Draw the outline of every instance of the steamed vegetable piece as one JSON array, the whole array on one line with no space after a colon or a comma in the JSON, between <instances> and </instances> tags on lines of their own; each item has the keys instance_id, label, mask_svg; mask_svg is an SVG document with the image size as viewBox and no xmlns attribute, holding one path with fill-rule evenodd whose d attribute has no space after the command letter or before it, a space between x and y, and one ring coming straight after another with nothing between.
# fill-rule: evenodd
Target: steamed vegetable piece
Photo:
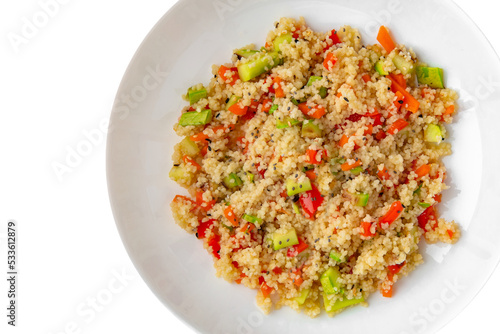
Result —
<instances>
[{"instance_id":1,"label":"steamed vegetable piece","mask_svg":"<svg viewBox=\"0 0 500 334\"><path fill-rule=\"evenodd\" d=\"M318 125L315 124L314 121L304 121L302 125L301 136L307 138L318 138L322 136L322 132Z\"/></svg>"},{"instance_id":2,"label":"steamed vegetable piece","mask_svg":"<svg viewBox=\"0 0 500 334\"><path fill-rule=\"evenodd\" d=\"M340 283L336 280L340 277L340 273L338 269L334 267L330 267L329 269L322 274L320 278L320 282L323 288L324 293L328 294L332 294L341 293L341 287Z\"/></svg>"},{"instance_id":3,"label":"steamed vegetable piece","mask_svg":"<svg viewBox=\"0 0 500 334\"><path fill-rule=\"evenodd\" d=\"M229 108L236 104L241 98L241 97L234 95L232 95L229 100L226 104L226 110L229 110Z\"/></svg>"},{"instance_id":4,"label":"steamed vegetable piece","mask_svg":"<svg viewBox=\"0 0 500 334\"><path fill-rule=\"evenodd\" d=\"M288 34L284 34L279 36L275 38L273 42L274 50L277 51L281 51L281 47L280 49L281 44L286 43L291 43L293 40L293 38L291 34L289 32Z\"/></svg>"},{"instance_id":5,"label":"steamed vegetable piece","mask_svg":"<svg viewBox=\"0 0 500 334\"><path fill-rule=\"evenodd\" d=\"M409 61L404 57L398 54L396 54L393 59L393 62L397 69L401 71L401 73L405 75L408 74L413 74L415 71L415 66L413 61Z\"/></svg>"},{"instance_id":6,"label":"steamed vegetable piece","mask_svg":"<svg viewBox=\"0 0 500 334\"><path fill-rule=\"evenodd\" d=\"M209 108L200 112L194 111L183 113L179 121L179 125L182 126L195 126L208 124L212 119L212 112Z\"/></svg>"},{"instance_id":7,"label":"steamed vegetable piece","mask_svg":"<svg viewBox=\"0 0 500 334\"><path fill-rule=\"evenodd\" d=\"M234 173L232 173L223 179L223 182L226 187L231 189L232 188L240 186L244 183L243 182L240 177L236 174Z\"/></svg>"},{"instance_id":8,"label":"steamed vegetable piece","mask_svg":"<svg viewBox=\"0 0 500 334\"><path fill-rule=\"evenodd\" d=\"M429 124L425 130L424 131L424 140L427 142L435 143L439 143L443 140L442 133L440 126L436 124Z\"/></svg>"},{"instance_id":9,"label":"steamed vegetable piece","mask_svg":"<svg viewBox=\"0 0 500 334\"><path fill-rule=\"evenodd\" d=\"M375 63L375 69L380 75L385 76L389 74L389 72L385 70L383 61L380 60Z\"/></svg>"},{"instance_id":10,"label":"steamed vegetable piece","mask_svg":"<svg viewBox=\"0 0 500 334\"><path fill-rule=\"evenodd\" d=\"M283 120L277 119L276 120L276 128L278 129L282 129L294 126L295 125L300 124L300 121L293 119L288 116L285 116Z\"/></svg>"},{"instance_id":11,"label":"steamed vegetable piece","mask_svg":"<svg viewBox=\"0 0 500 334\"><path fill-rule=\"evenodd\" d=\"M389 31L385 26L381 26L378 33L377 37L377 41L383 46L387 53L390 53L396 46L391 36L390 35Z\"/></svg>"},{"instance_id":12,"label":"steamed vegetable piece","mask_svg":"<svg viewBox=\"0 0 500 334\"><path fill-rule=\"evenodd\" d=\"M299 183L296 181L292 179L288 179L286 182L287 195L289 196L293 196L297 194L312 190L312 186L310 181L309 178L305 178L304 182Z\"/></svg>"},{"instance_id":13,"label":"steamed vegetable piece","mask_svg":"<svg viewBox=\"0 0 500 334\"><path fill-rule=\"evenodd\" d=\"M349 306L355 305L361 303L365 301L363 297L361 297L353 299L348 299L344 296L343 300L338 299L334 302L329 299L327 294L323 292L325 310L328 312L333 312L338 311Z\"/></svg>"},{"instance_id":14,"label":"steamed vegetable piece","mask_svg":"<svg viewBox=\"0 0 500 334\"><path fill-rule=\"evenodd\" d=\"M369 194L361 193L363 194L357 194L357 201L356 205L359 206L363 207L367 205L368 203L369 198Z\"/></svg>"},{"instance_id":15,"label":"steamed vegetable piece","mask_svg":"<svg viewBox=\"0 0 500 334\"><path fill-rule=\"evenodd\" d=\"M299 296L295 298L295 302L296 300L299 305L305 304L304 303L308 296L310 292L310 288L306 289L302 289Z\"/></svg>"},{"instance_id":16,"label":"steamed vegetable piece","mask_svg":"<svg viewBox=\"0 0 500 334\"><path fill-rule=\"evenodd\" d=\"M257 223L262 223L262 219L257 217L257 216L252 215L248 214L244 214L242 218L244 220L254 224Z\"/></svg>"},{"instance_id":17,"label":"steamed vegetable piece","mask_svg":"<svg viewBox=\"0 0 500 334\"><path fill-rule=\"evenodd\" d=\"M208 95L206 88L202 85L201 84L190 87L188 90L186 96L191 105L195 104L197 102L203 98L207 97Z\"/></svg>"},{"instance_id":18,"label":"steamed vegetable piece","mask_svg":"<svg viewBox=\"0 0 500 334\"><path fill-rule=\"evenodd\" d=\"M248 81L270 70L274 67L280 64L280 57L278 51L272 52L260 52L260 55L256 56L258 57L250 60L237 66L240 79L244 82Z\"/></svg>"},{"instance_id":19,"label":"steamed vegetable piece","mask_svg":"<svg viewBox=\"0 0 500 334\"><path fill-rule=\"evenodd\" d=\"M274 250L280 250L280 249L299 244L295 229L293 228L283 234L276 232L275 231L272 235L273 246Z\"/></svg>"},{"instance_id":20,"label":"steamed vegetable piece","mask_svg":"<svg viewBox=\"0 0 500 334\"><path fill-rule=\"evenodd\" d=\"M258 50L242 49L240 49L235 51L235 54L242 57L248 58L259 52Z\"/></svg>"},{"instance_id":21,"label":"steamed vegetable piece","mask_svg":"<svg viewBox=\"0 0 500 334\"><path fill-rule=\"evenodd\" d=\"M416 69L417 79L420 84L427 85L432 88L444 88L443 70L442 68L432 67L418 66Z\"/></svg>"},{"instance_id":22,"label":"steamed vegetable piece","mask_svg":"<svg viewBox=\"0 0 500 334\"><path fill-rule=\"evenodd\" d=\"M186 155L193 157L197 156L199 154L200 150L195 142L192 141L189 137L185 137L179 144L179 149L183 156Z\"/></svg>"}]
</instances>

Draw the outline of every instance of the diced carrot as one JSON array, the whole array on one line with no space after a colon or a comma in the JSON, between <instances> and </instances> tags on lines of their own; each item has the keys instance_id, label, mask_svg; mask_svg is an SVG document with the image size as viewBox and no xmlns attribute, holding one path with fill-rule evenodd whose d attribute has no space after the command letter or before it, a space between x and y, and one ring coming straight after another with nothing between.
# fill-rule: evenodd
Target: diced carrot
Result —
<instances>
[{"instance_id":1,"label":"diced carrot","mask_svg":"<svg viewBox=\"0 0 500 334\"><path fill-rule=\"evenodd\" d=\"M451 240L452 238L453 240L454 232L453 231L448 229L447 232L447 233Z\"/></svg>"},{"instance_id":2,"label":"diced carrot","mask_svg":"<svg viewBox=\"0 0 500 334\"><path fill-rule=\"evenodd\" d=\"M377 172L377 177L378 175L379 179L384 180L388 180L390 177L390 175L387 169L387 168L384 167L384 169Z\"/></svg>"},{"instance_id":3,"label":"diced carrot","mask_svg":"<svg viewBox=\"0 0 500 334\"><path fill-rule=\"evenodd\" d=\"M265 298L269 297L273 290L274 289L270 287L265 283L267 282L263 282L260 288L262 293L264 297Z\"/></svg>"},{"instance_id":4,"label":"diced carrot","mask_svg":"<svg viewBox=\"0 0 500 334\"><path fill-rule=\"evenodd\" d=\"M391 75L387 76L392 82L392 84L391 88L394 92L398 91L403 94L404 98L404 104L405 108L414 113L418 111L420 104L420 102L414 97L404 88L396 82L394 78Z\"/></svg>"},{"instance_id":5,"label":"diced carrot","mask_svg":"<svg viewBox=\"0 0 500 334\"><path fill-rule=\"evenodd\" d=\"M386 224L392 224L400 215L403 212L404 208L401 202L397 201L392 204L387 213L383 216L379 218L379 225Z\"/></svg>"},{"instance_id":6,"label":"diced carrot","mask_svg":"<svg viewBox=\"0 0 500 334\"><path fill-rule=\"evenodd\" d=\"M433 198L436 202L440 203L442 199L442 194L436 194Z\"/></svg>"},{"instance_id":7,"label":"diced carrot","mask_svg":"<svg viewBox=\"0 0 500 334\"><path fill-rule=\"evenodd\" d=\"M282 98L285 97L285 93L284 92L281 84L282 80L280 77L275 77L273 80L273 84L275 92L275 96L278 98Z\"/></svg>"},{"instance_id":8,"label":"diced carrot","mask_svg":"<svg viewBox=\"0 0 500 334\"><path fill-rule=\"evenodd\" d=\"M346 144L347 144L349 140L349 136L348 136L344 134L341 138L338 144L341 148L342 147Z\"/></svg>"},{"instance_id":9,"label":"diced carrot","mask_svg":"<svg viewBox=\"0 0 500 334\"><path fill-rule=\"evenodd\" d=\"M392 298L393 292L393 284L390 284L389 288L387 289L381 289L382 296L388 298Z\"/></svg>"},{"instance_id":10,"label":"diced carrot","mask_svg":"<svg viewBox=\"0 0 500 334\"><path fill-rule=\"evenodd\" d=\"M454 105L450 105L452 106L447 107L444 112L443 115L449 115L453 114L455 110L455 106Z\"/></svg>"},{"instance_id":11,"label":"diced carrot","mask_svg":"<svg viewBox=\"0 0 500 334\"><path fill-rule=\"evenodd\" d=\"M207 135L202 132L199 133L192 136L190 136L190 138L191 140L196 142L197 141L206 141L204 140L208 139L208 135Z\"/></svg>"},{"instance_id":12,"label":"diced carrot","mask_svg":"<svg viewBox=\"0 0 500 334\"><path fill-rule=\"evenodd\" d=\"M387 131L388 134L393 135L397 132L398 132L405 128L409 123L407 122L403 119L398 119L391 125Z\"/></svg>"},{"instance_id":13,"label":"diced carrot","mask_svg":"<svg viewBox=\"0 0 500 334\"><path fill-rule=\"evenodd\" d=\"M377 41L382 45L387 52L388 53L390 53L396 46L391 36L390 35L389 31L385 26L381 26L378 33L377 37Z\"/></svg>"},{"instance_id":14,"label":"diced carrot","mask_svg":"<svg viewBox=\"0 0 500 334\"><path fill-rule=\"evenodd\" d=\"M241 116L246 114L248 110L248 106L243 107L240 103L236 103L227 109L235 115L237 115Z\"/></svg>"},{"instance_id":15,"label":"diced carrot","mask_svg":"<svg viewBox=\"0 0 500 334\"><path fill-rule=\"evenodd\" d=\"M403 261L403 262L399 264L391 265L387 267L389 271L392 275L398 274L405 265L406 263L406 261ZM391 281L392 281L392 276L391 279L390 277Z\"/></svg>"},{"instance_id":16,"label":"diced carrot","mask_svg":"<svg viewBox=\"0 0 500 334\"><path fill-rule=\"evenodd\" d=\"M223 65L221 65L218 71L219 76L223 79L223 81L230 84L230 85L234 85L239 78L239 76L238 71L236 67L230 68L227 67Z\"/></svg>"},{"instance_id":17,"label":"diced carrot","mask_svg":"<svg viewBox=\"0 0 500 334\"><path fill-rule=\"evenodd\" d=\"M341 92L337 92L336 97L340 98L341 96L342 98L342 93Z\"/></svg>"},{"instance_id":18,"label":"diced carrot","mask_svg":"<svg viewBox=\"0 0 500 334\"><path fill-rule=\"evenodd\" d=\"M371 81L371 79L370 75L366 74L365 73L362 77L362 79L363 79L365 83L367 83Z\"/></svg>"},{"instance_id":19,"label":"diced carrot","mask_svg":"<svg viewBox=\"0 0 500 334\"><path fill-rule=\"evenodd\" d=\"M287 191L285 188L280 194L281 197L285 198L289 195L287 195Z\"/></svg>"},{"instance_id":20,"label":"diced carrot","mask_svg":"<svg viewBox=\"0 0 500 334\"><path fill-rule=\"evenodd\" d=\"M399 112L404 103L404 96L401 92L397 91L396 90L395 96L396 94L396 98L394 102L393 102L396 107Z\"/></svg>"},{"instance_id":21,"label":"diced carrot","mask_svg":"<svg viewBox=\"0 0 500 334\"><path fill-rule=\"evenodd\" d=\"M201 149L200 153L204 158L208 152L208 142L205 141L203 147Z\"/></svg>"},{"instance_id":22,"label":"diced carrot","mask_svg":"<svg viewBox=\"0 0 500 334\"><path fill-rule=\"evenodd\" d=\"M270 99L264 99L264 101L262 103L262 111L268 113L271 108L273 104L273 101Z\"/></svg>"},{"instance_id":23,"label":"diced carrot","mask_svg":"<svg viewBox=\"0 0 500 334\"><path fill-rule=\"evenodd\" d=\"M367 126L366 124L366 128L367 128L364 132L364 134L365 136L370 135L373 133L373 126L372 124L368 124Z\"/></svg>"},{"instance_id":24,"label":"diced carrot","mask_svg":"<svg viewBox=\"0 0 500 334\"><path fill-rule=\"evenodd\" d=\"M419 167L419 168L415 170L416 175L417 173L417 178L420 178L428 174L429 174L430 170L430 166L426 164Z\"/></svg>"},{"instance_id":25,"label":"diced carrot","mask_svg":"<svg viewBox=\"0 0 500 334\"><path fill-rule=\"evenodd\" d=\"M298 105L299 110L304 114L313 118L318 119L322 117L322 116L326 114L326 109L321 105L316 104L311 106L308 105L307 102L305 102Z\"/></svg>"},{"instance_id":26,"label":"diced carrot","mask_svg":"<svg viewBox=\"0 0 500 334\"><path fill-rule=\"evenodd\" d=\"M289 247L287 251L287 256L290 257L294 257L306 250L309 246L300 238L298 238L299 242L299 244Z\"/></svg>"},{"instance_id":27,"label":"diced carrot","mask_svg":"<svg viewBox=\"0 0 500 334\"><path fill-rule=\"evenodd\" d=\"M361 160L357 160L352 164L350 164L347 162L341 165L341 169L344 171L347 171L360 166L362 165L362 161Z\"/></svg>"},{"instance_id":28,"label":"diced carrot","mask_svg":"<svg viewBox=\"0 0 500 334\"><path fill-rule=\"evenodd\" d=\"M317 178L317 174L316 174L315 170L309 170L305 172L306 176L312 181L313 181Z\"/></svg>"},{"instance_id":29,"label":"diced carrot","mask_svg":"<svg viewBox=\"0 0 500 334\"><path fill-rule=\"evenodd\" d=\"M243 273L241 273L239 278L235 280L235 283L240 284L241 284L243 278L247 277L248 276Z\"/></svg>"},{"instance_id":30,"label":"diced carrot","mask_svg":"<svg viewBox=\"0 0 500 334\"><path fill-rule=\"evenodd\" d=\"M245 234L249 234L255 227L255 225L251 223L247 223L242 227L241 231L245 233Z\"/></svg>"},{"instance_id":31,"label":"diced carrot","mask_svg":"<svg viewBox=\"0 0 500 334\"><path fill-rule=\"evenodd\" d=\"M183 160L185 164L189 164L195 167L197 171L201 170L201 167L197 162L187 155L184 155L183 158Z\"/></svg>"},{"instance_id":32,"label":"diced carrot","mask_svg":"<svg viewBox=\"0 0 500 334\"><path fill-rule=\"evenodd\" d=\"M236 216L231 206L227 206L224 210L224 215L229 221L233 226L238 226L239 224L238 218Z\"/></svg>"},{"instance_id":33,"label":"diced carrot","mask_svg":"<svg viewBox=\"0 0 500 334\"><path fill-rule=\"evenodd\" d=\"M201 209L205 211L209 211L216 203L216 200L212 200L207 202L203 200L203 192L202 190L198 190L197 192L196 190L196 202Z\"/></svg>"},{"instance_id":34,"label":"diced carrot","mask_svg":"<svg viewBox=\"0 0 500 334\"><path fill-rule=\"evenodd\" d=\"M324 68L329 71L331 71L333 68L337 61L337 59L333 53L329 52L327 54L323 63Z\"/></svg>"}]
</instances>

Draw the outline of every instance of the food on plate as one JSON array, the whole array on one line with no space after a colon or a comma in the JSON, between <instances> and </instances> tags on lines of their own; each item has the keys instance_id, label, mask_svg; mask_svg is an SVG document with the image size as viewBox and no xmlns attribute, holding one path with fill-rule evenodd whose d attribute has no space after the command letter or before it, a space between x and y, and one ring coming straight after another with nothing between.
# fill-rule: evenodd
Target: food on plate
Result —
<instances>
[{"instance_id":1,"label":"food on plate","mask_svg":"<svg viewBox=\"0 0 500 334\"><path fill-rule=\"evenodd\" d=\"M387 298L397 292L397 282L423 262L419 249L419 241L454 243L460 238L460 231L456 223L439 217L438 206L445 188L446 170L440 158L452 153L445 125L451 122L455 112L457 93L445 87L443 69L422 63L411 49L395 42L387 28L382 25L377 36L378 44L364 45L358 30L345 25L325 33L312 31L302 19L281 18L268 35L263 48L248 45L237 49L228 63L212 66L213 77L208 85L192 85L185 97L190 106L184 108L174 129L183 138L175 147L170 177L189 191L190 196L176 195L171 204L174 219L181 227L198 238L213 258L217 276L256 290L258 304L266 313L285 305L314 317L320 314L322 307L331 316L355 305L367 305L367 297L378 290Z\"/></svg>"}]
</instances>

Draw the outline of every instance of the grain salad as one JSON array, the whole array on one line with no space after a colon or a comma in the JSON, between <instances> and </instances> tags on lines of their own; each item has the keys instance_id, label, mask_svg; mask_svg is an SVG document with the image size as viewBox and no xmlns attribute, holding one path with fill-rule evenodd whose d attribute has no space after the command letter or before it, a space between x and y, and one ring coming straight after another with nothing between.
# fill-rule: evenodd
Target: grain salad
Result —
<instances>
[{"instance_id":1,"label":"grain salad","mask_svg":"<svg viewBox=\"0 0 500 334\"><path fill-rule=\"evenodd\" d=\"M385 297L397 296L397 282L424 261L418 249L422 238L428 243L442 242L453 244L460 238L460 231L456 223L440 217L437 206L445 189L446 170L440 158L451 153L445 125L451 123L455 110L457 93L444 87L443 70L423 63L409 47L395 43L386 27L380 27L376 44L364 46L359 31L346 25L325 33L312 31L303 19L281 18L267 37L264 48L249 45L236 49L228 63L212 66L213 77L208 85L198 84L190 87L185 97L190 104L183 109L174 131L183 138L175 147L170 178L188 190L190 196L177 195L171 203L173 215L178 225L199 239L213 258L217 276L257 291L257 304L267 313L286 305L311 317L318 316L323 308L330 317L354 305L367 306L367 297L378 290Z\"/></svg>"}]
</instances>

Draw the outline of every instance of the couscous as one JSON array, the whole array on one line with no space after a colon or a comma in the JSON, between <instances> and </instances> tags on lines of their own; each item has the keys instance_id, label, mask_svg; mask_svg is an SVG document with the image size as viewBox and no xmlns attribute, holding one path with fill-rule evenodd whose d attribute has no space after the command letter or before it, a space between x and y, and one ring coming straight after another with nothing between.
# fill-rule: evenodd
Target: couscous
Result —
<instances>
[{"instance_id":1,"label":"couscous","mask_svg":"<svg viewBox=\"0 0 500 334\"><path fill-rule=\"evenodd\" d=\"M380 44L364 45L358 30L345 26L325 33L315 32L301 19L282 18L268 35L265 46L258 50L253 44L237 49L228 64L212 66L213 78L207 86L200 84L191 87L185 97L191 105L184 109L174 130L185 139L176 145L170 177L188 190L191 197L177 195L171 205L175 221L185 230L199 238L213 258L217 276L257 291L257 302L266 313L285 305L314 317L320 314L322 307L331 316L353 305L365 305L369 294L378 291L390 298L398 281L423 262L419 249L419 241L455 243L461 235L457 224L440 218L436 207L446 186L446 170L440 158L451 153L445 125L451 122L455 111L456 91L444 88L443 69L422 63L410 48L394 42L387 28L381 26L377 39Z\"/></svg>"}]
</instances>

